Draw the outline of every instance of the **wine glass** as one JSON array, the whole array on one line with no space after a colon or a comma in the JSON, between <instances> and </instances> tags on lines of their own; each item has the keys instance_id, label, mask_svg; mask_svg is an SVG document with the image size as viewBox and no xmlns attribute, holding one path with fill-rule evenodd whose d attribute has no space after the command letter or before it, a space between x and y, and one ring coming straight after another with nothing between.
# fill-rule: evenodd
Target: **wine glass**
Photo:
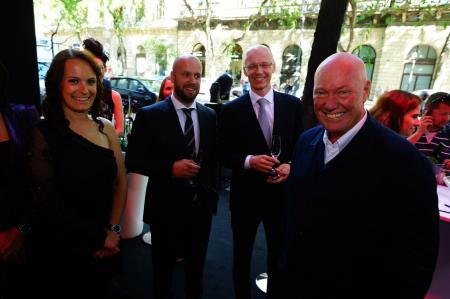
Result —
<instances>
[{"instance_id":1,"label":"wine glass","mask_svg":"<svg viewBox=\"0 0 450 299\"><path fill-rule=\"evenodd\" d=\"M272 142L270 150L270 153L273 158L277 159L281 153L281 136L279 135L273 135L272 138ZM272 166L272 170L271 172L273 176L277 176L276 167L279 165L275 164Z\"/></svg>"},{"instance_id":2,"label":"wine glass","mask_svg":"<svg viewBox=\"0 0 450 299\"><path fill-rule=\"evenodd\" d=\"M203 152L200 148L196 156L195 153L192 154L191 159L200 167L203 161ZM188 184L189 187L193 188L197 187L198 183L198 174L193 177L187 180Z\"/></svg>"}]
</instances>

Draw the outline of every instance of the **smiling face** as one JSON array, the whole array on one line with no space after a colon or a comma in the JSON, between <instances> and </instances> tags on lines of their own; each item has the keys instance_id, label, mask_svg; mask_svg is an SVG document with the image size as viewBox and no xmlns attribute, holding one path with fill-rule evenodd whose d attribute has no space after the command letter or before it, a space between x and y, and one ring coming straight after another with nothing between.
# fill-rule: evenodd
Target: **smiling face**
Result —
<instances>
[{"instance_id":1,"label":"smiling face","mask_svg":"<svg viewBox=\"0 0 450 299\"><path fill-rule=\"evenodd\" d=\"M420 107L418 106L406 113L405 114L402 121L400 129L399 134L405 137L408 137L414 133L416 129L420 124L419 116L420 114Z\"/></svg>"},{"instance_id":2,"label":"smiling face","mask_svg":"<svg viewBox=\"0 0 450 299\"><path fill-rule=\"evenodd\" d=\"M327 131L330 141L334 142L347 132L361 120L365 112L364 103L368 96L370 86L370 82L366 80L363 62L353 55L346 53L339 53L331 56L324 61L318 68L315 75L314 90L314 105L315 113L319 122L324 126Z\"/></svg>"},{"instance_id":3,"label":"smiling face","mask_svg":"<svg viewBox=\"0 0 450 299\"><path fill-rule=\"evenodd\" d=\"M87 113L93 104L97 91L97 79L94 71L86 61L76 58L72 59L68 59L65 63L64 74L60 84L60 89L63 99L62 106L65 113L69 111L84 113Z\"/></svg>"},{"instance_id":4,"label":"smiling face","mask_svg":"<svg viewBox=\"0 0 450 299\"><path fill-rule=\"evenodd\" d=\"M186 104L191 104L195 99L198 93L200 88L202 67L201 63L196 57L189 55L185 55L180 57L175 60L171 74L171 80L174 85L174 93L177 99Z\"/></svg>"},{"instance_id":5,"label":"smiling face","mask_svg":"<svg viewBox=\"0 0 450 299\"><path fill-rule=\"evenodd\" d=\"M248 78L252 91L261 96L266 95L271 88L271 81L272 75L275 71L275 64L272 55L270 51L266 46L259 45L249 49L246 54L246 57L244 61L244 73Z\"/></svg>"}]
</instances>

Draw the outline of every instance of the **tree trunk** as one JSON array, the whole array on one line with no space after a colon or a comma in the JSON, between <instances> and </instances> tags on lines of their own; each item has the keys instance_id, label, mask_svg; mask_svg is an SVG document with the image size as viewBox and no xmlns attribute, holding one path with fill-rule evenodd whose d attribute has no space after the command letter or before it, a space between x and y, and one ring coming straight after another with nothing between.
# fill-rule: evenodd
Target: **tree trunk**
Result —
<instances>
[{"instance_id":1,"label":"tree trunk","mask_svg":"<svg viewBox=\"0 0 450 299\"><path fill-rule=\"evenodd\" d=\"M339 39L341 29L346 11L347 10L348 0L322 0L315 32L314 36L315 36L312 47L311 54L308 64L308 69L302 98L304 106L304 121L305 129L311 128L317 124L317 120L314 113L313 102L314 75L317 68L322 61L329 56L335 53Z\"/></svg>"}]
</instances>

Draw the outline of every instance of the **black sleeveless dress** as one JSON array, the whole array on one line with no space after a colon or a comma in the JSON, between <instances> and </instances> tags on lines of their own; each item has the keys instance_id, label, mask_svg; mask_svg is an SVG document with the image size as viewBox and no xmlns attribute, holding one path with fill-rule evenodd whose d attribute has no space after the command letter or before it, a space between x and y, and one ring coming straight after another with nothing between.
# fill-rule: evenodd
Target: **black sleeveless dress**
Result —
<instances>
[{"instance_id":1,"label":"black sleeveless dress","mask_svg":"<svg viewBox=\"0 0 450 299\"><path fill-rule=\"evenodd\" d=\"M35 195L33 226L31 235L34 261L37 269L45 269L46 276L41 275L43 280L56 280L59 290L72 289L82 295L86 291L102 294L106 291L113 275L117 272L120 260L118 255L111 258L95 258L92 254L103 247L106 236L105 228L108 226L112 203L114 183L117 175L117 167L113 151L109 149L98 146L67 128L60 132L54 129L44 120L34 129L30 164L33 175L33 187ZM57 290L44 289L40 288L45 295Z\"/></svg>"}]
</instances>

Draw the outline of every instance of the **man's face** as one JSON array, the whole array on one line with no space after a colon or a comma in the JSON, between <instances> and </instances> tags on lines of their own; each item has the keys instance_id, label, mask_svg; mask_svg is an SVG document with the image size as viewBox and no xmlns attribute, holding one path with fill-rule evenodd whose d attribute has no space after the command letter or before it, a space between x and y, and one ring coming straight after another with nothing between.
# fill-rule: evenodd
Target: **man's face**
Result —
<instances>
[{"instance_id":1,"label":"man's face","mask_svg":"<svg viewBox=\"0 0 450 299\"><path fill-rule=\"evenodd\" d=\"M330 141L334 142L351 129L363 116L365 112L364 103L368 95L370 86L370 82L362 79L354 66L347 64L332 63L323 67L316 73L314 85L314 92L313 96L315 113L319 122L324 126L327 131Z\"/></svg>"},{"instance_id":2,"label":"man's face","mask_svg":"<svg viewBox=\"0 0 450 299\"><path fill-rule=\"evenodd\" d=\"M439 103L431 112L430 114L433 118L433 124L431 128L429 129L432 131L436 131L440 130L447 124L449 120L450 110L450 105L446 103Z\"/></svg>"},{"instance_id":3,"label":"man's face","mask_svg":"<svg viewBox=\"0 0 450 299\"><path fill-rule=\"evenodd\" d=\"M245 61L244 69L244 73L248 78L251 88L257 95L264 96L271 88L271 79L273 74L275 70L275 64L273 60L272 56L270 52L267 48L263 47L255 47L247 53Z\"/></svg>"},{"instance_id":4,"label":"man's face","mask_svg":"<svg viewBox=\"0 0 450 299\"><path fill-rule=\"evenodd\" d=\"M191 104L195 99L198 93L200 88L202 67L200 62L194 58L185 58L178 61L173 70L171 74L171 80L174 84L174 93L177 98L182 102L187 104Z\"/></svg>"}]
</instances>

